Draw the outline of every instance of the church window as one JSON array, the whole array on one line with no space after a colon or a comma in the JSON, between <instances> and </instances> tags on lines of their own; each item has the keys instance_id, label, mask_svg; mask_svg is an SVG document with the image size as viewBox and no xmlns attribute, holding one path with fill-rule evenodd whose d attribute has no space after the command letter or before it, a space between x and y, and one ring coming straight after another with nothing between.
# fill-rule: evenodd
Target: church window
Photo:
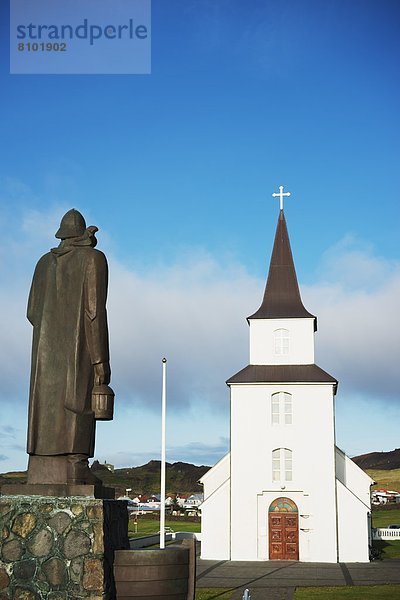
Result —
<instances>
[{"instance_id":1,"label":"church window","mask_svg":"<svg viewBox=\"0 0 400 600\"><path fill-rule=\"evenodd\" d=\"M284 456L285 476L285 481L292 481L292 451L288 449L284 449Z\"/></svg>"},{"instance_id":2,"label":"church window","mask_svg":"<svg viewBox=\"0 0 400 600\"><path fill-rule=\"evenodd\" d=\"M281 449L277 449L272 451L272 467L273 481L280 481L280 476L281 472L280 465L280 457Z\"/></svg>"},{"instance_id":3,"label":"church window","mask_svg":"<svg viewBox=\"0 0 400 600\"><path fill-rule=\"evenodd\" d=\"M273 481L292 481L292 450L285 448L279 448L272 451L272 477Z\"/></svg>"},{"instance_id":4,"label":"church window","mask_svg":"<svg viewBox=\"0 0 400 600\"><path fill-rule=\"evenodd\" d=\"M272 424L292 424L292 398L291 394L284 392L278 392L271 395L271 414Z\"/></svg>"},{"instance_id":5,"label":"church window","mask_svg":"<svg viewBox=\"0 0 400 600\"><path fill-rule=\"evenodd\" d=\"M278 356L285 355L289 354L289 330L281 328L274 331L274 354Z\"/></svg>"}]
</instances>

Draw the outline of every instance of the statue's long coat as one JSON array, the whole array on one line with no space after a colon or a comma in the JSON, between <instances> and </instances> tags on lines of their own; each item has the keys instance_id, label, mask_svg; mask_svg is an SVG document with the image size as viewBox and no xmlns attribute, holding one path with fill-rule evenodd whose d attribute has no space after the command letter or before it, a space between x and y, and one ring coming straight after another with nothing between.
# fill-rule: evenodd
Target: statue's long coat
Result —
<instances>
[{"instance_id":1,"label":"statue's long coat","mask_svg":"<svg viewBox=\"0 0 400 600\"><path fill-rule=\"evenodd\" d=\"M104 254L89 246L70 245L65 247L60 246L43 256L36 266L28 303L28 318L33 326L33 339L27 450L29 454L43 455L82 454L93 456L94 448L95 421L91 406L91 393L93 385L93 364L109 361L108 334L106 308L108 277L107 261Z\"/></svg>"}]
</instances>

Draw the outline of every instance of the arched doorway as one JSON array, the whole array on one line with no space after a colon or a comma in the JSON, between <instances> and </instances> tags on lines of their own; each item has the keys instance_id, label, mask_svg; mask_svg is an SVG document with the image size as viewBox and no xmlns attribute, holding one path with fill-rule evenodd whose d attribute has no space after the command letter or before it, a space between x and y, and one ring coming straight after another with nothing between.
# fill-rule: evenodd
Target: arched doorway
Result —
<instances>
[{"instance_id":1,"label":"arched doorway","mask_svg":"<svg viewBox=\"0 0 400 600\"><path fill-rule=\"evenodd\" d=\"M273 501L269 508L269 556L270 560L299 560L299 541L298 524L298 509L295 503L291 500L284 497L280 497Z\"/></svg>"}]
</instances>

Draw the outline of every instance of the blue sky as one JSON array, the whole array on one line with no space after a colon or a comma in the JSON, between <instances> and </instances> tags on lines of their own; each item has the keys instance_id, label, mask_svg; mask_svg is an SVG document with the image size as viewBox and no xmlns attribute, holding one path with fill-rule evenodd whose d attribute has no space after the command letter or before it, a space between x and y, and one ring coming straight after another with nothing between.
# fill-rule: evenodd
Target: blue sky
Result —
<instances>
[{"instance_id":1,"label":"blue sky","mask_svg":"<svg viewBox=\"0 0 400 600\"><path fill-rule=\"evenodd\" d=\"M0 307L2 311L0 455L0 471L25 467L26 411L31 330L24 313L34 264L55 242L54 235L63 212L75 206L99 229L99 248L106 252L110 265L109 311L113 378L118 403L114 423L99 425L96 457L123 466L140 464L159 454L159 417L162 355L168 358L169 393L168 458L212 465L226 450L229 433L229 400L225 380L248 363L248 331L245 319L261 302L279 207L271 195L281 183L293 194L284 206L305 306L319 317L316 362L340 380L337 402L337 442L349 455L398 447L399 397L398 387L400 262L399 250L400 128L400 6L395 0L369 1L152 0L152 75L9 75L9 16L7 2L1 2L0 121Z\"/></svg>"}]
</instances>

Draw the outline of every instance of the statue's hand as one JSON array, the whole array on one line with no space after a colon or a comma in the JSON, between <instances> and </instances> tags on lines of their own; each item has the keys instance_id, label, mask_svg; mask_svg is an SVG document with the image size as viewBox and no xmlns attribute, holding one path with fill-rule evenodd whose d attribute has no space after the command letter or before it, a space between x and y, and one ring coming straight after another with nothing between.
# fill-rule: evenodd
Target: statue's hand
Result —
<instances>
[{"instance_id":1,"label":"statue's hand","mask_svg":"<svg viewBox=\"0 0 400 600\"><path fill-rule=\"evenodd\" d=\"M110 380L111 373L110 366L108 362L100 363L94 365L94 385L109 384Z\"/></svg>"}]
</instances>

